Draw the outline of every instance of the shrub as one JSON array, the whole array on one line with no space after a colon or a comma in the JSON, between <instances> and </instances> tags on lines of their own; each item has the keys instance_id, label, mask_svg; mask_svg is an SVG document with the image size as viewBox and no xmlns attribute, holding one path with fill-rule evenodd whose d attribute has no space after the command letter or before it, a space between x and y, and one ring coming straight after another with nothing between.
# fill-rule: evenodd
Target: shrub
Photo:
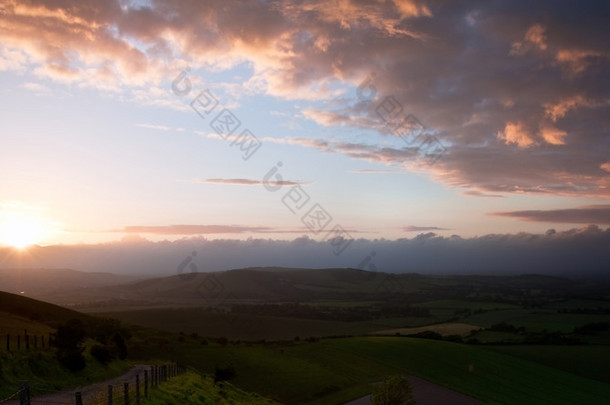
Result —
<instances>
[{"instance_id":1,"label":"shrub","mask_svg":"<svg viewBox=\"0 0 610 405\"><path fill-rule=\"evenodd\" d=\"M387 378L380 384L374 388L371 397L371 401L373 405L415 405L415 402L413 398L413 390L411 385L406 376L397 375Z\"/></svg>"},{"instance_id":2,"label":"shrub","mask_svg":"<svg viewBox=\"0 0 610 405\"><path fill-rule=\"evenodd\" d=\"M236 375L236 371L234 366L229 364L229 365L220 366L218 365L215 366L214 381L216 383L233 379Z\"/></svg>"},{"instance_id":3,"label":"shrub","mask_svg":"<svg viewBox=\"0 0 610 405\"><path fill-rule=\"evenodd\" d=\"M94 345L90 350L90 354L98 361L102 364L105 365L109 364L113 359L114 357L111 349L106 346L98 345Z\"/></svg>"},{"instance_id":4,"label":"shrub","mask_svg":"<svg viewBox=\"0 0 610 405\"><path fill-rule=\"evenodd\" d=\"M84 356L82 354L82 349L63 349L58 351L57 358L60 364L69 370L73 372L79 371L85 368L86 364Z\"/></svg>"}]
</instances>

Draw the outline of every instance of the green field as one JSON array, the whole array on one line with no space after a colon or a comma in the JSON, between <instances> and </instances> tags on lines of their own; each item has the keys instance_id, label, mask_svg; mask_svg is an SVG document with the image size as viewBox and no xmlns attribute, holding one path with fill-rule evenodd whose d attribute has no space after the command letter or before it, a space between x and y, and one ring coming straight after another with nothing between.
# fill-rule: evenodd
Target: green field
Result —
<instances>
[{"instance_id":1,"label":"green field","mask_svg":"<svg viewBox=\"0 0 610 405\"><path fill-rule=\"evenodd\" d=\"M486 346L485 349L525 359L580 375L584 377L604 382L610 385L610 350L608 346L592 345L578 346L522 345L508 345L506 346Z\"/></svg>"},{"instance_id":2,"label":"green field","mask_svg":"<svg viewBox=\"0 0 610 405\"><path fill-rule=\"evenodd\" d=\"M610 315L594 314L560 313L554 310L534 309L510 309L506 310L494 311L469 316L463 319L464 322L486 327L499 323L504 322L511 324L518 327L523 326L529 331L535 332L548 331L559 331L565 333L570 333L576 327L595 322L604 322L610 320Z\"/></svg>"},{"instance_id":3,"label":"green field","mask_svg":"<svg viewBox=\"0 0 610 405\"><path fill-rule=\"evenodd\" d=\"M437 341L395 337L360 337L360 338L326 339L318 342L287 345L274 344L260 345L196 346L192 343L170 344L164 350L147 353L147 349L141 346L139 355L146 357L160 354L184 362L210 374L216 364L234 364L237 370L236 385L245 390L255 392L290 404L325 403L322 398L332 393L333 401L352 399L368 391L371 384L387 375L406 372L478 398L489 404L595 404L610 396L610 385L530 361L477 347Z\"/></svg>"},{"instance_id":4,"label":"green field","mask_svg":"<svg viewBox=\"0 0 610 405\"><path fill-rule=\"evenodd\" d=\"M127 323L176 333L183 332L187 334L196 333L203 336L212 337L226 337L233 340L291 340L295 338L332 336L361 335L380 330L408 326L419 326L434 322L435 318L404 317L400 318L387 318L356 322L349 322L266 316L254 316L237 314L215 313L195 308L184 308L182 309L156 309L100 313L96 315L115 318Z\"/></svg>"}]
</instances>

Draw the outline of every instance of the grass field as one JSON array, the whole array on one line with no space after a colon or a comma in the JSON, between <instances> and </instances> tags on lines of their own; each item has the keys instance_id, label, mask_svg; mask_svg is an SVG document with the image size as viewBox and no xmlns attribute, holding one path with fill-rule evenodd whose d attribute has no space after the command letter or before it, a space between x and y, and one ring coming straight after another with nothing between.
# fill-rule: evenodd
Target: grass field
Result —
<instances>
[{"instance_id":1,"label":"grass field","mask_svg":"<svg viewBox=\"0 0 610 405\"><path fill-rule=\"evenodd\" d=\"M437 318L406 317L398 318L385 318L367 321L349 322L266 316L238 315L222 313L215 313L195 308L184 308L182 309L155 309L106 313L96 314L101 316L115 318L127 323L176 333L183 332L187 334L196 333L203 336L214 337L226 337L233 340L258 340L262 339L271 340L290 340L298 336L302 338L312 336L319 337L326 336L363 335L378 330L409 326L418 326L433 322Z\"/></svg>"},{"instance_id":2,"label":"grass field","mask_svg":"<svg viewBox=\"0 0 610 405\"><path fill-rule=\"evenodd\" d=\"M463 309L476 310L480 309L485 310L492 310L515 309L520 307L514 304L502 303L497 302L458 300L437 300L435 301L429 301L418 304L415 304L415 306L434 309L447 309L456 310Z\"/></svg>"},{"instance_id":3,"label":"grass field","mask_svg":"<svg viewBox=\"0 0 610 405\"><path fill-rule=\"evenodd\" d=\"M479 329L479 326L461 323L443 323L439 324L410 328L400 328L390 329L373 332L371 334L384 335L392 335L399 334L404 335L415 334L428 331L434 332L444 336L455 335L466 336L473 330Z\"/></svg>"},{"instance_id":4,"label":"grass field","mask_svg":"<svg viewBox=\"0 0 610 405\"><path fill-rule=\"evenodd\" d=\"M485 349L533 361L570 372L578 375L610 384L610 349L606 346L597 346L593 345L585 346L547 346L509 345L507 346L486 346Z\"/></svg>"},{"instance_id":5,"label":"grass field","mask_svg":"<svg viewBox=\"0 0 610 405\"><path fill-rule=\"evenodd\" d=\"M237 376L233 383L246 391L257 392L267 397L291 404L325 403L324 398L333 398L329 403L339 403L361 395L370 389L370 384L388 375L406 372L483 400L487 404L597 404L610 396L610 385L530 361L477 347L446 342L394 337L359 337L361 338L327 339L314 343L291 345L242 345L221 347L216 345L196 346L187 342L183 345L171 344L158 354L183 361L201 370L211 373L215 365L230 363L236 367ZM139 354L146 356L145 350Z\"/></svg>"},{"instance_id":6,"label":"grass field","mask_svg":"<svg viewBox=\"0 0 610 405\"><path fill-rule=\"evenodd\" d=\"M15 335L16 334L24 334L24 330L27 329L28 333L32 335L44 335L48 336L49 333L53 332L53 329L47 325L24 317L0 311L0 338L2 338L2 344L6 335L7 334Z\"/></svg>"},{"instance_id":7,"label":"grass field","mask_svg":"<svg viewBox=\"0 0 610 405\"><path fill-rule=\"evenodd\" d=\"M551 331L558 331L566 333L572 332L574 328L583 325L594 322L604 322L610 319L610 315L596 314L559 313L555 310L535 309L509 309L507 310L493 311L472 315L461 320L464 322L486 327L503 322L511 324L517 327L524 326L528 331L535 332L540 332L544 330Z\"/></svg>"}]
</instances>

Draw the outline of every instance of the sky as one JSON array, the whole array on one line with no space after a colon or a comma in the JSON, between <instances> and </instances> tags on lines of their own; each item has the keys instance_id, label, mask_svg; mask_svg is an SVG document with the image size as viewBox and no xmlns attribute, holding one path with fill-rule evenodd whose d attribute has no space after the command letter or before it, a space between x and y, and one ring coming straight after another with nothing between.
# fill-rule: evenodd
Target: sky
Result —
<instances>
[{"instance_id":1,"label":"sky","mask_svg":"<svg viewBox=\"0 0 610 405\"><path fill-rule=\"evenodd\" d=\"M354 1L278 1L78 0L26 1L0 0L0 245L23 247L33 244L43 246L199 241L262 241L280 246L305 239L328 244L335 257L361 243L414 243L421 240L482 242L488 238L507 240L538 237L551 244L575 235L595 236L607 246L610 221L610 59L607 22L610 18L610 4L603 1ZM368 255L369 244L350 256L352 262ZM346 264L333 259L324 264Z\"/></svg>"}]
</instances>

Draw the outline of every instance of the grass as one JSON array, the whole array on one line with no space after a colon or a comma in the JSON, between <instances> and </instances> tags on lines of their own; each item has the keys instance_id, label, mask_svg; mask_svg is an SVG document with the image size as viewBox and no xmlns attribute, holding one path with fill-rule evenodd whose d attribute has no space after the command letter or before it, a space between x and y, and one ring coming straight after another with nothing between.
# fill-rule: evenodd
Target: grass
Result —
<instances>
[{"instance_id":1,"label":"grass","mask_svg":"<svg viewBox=\"0 0 610 405\"><path fill-rule=\"evenodd\" d=\"M235 340L239 339L244 340L291 340L297 336L302 338L312 336L362 335L379 330L408 326L417 326L435 321L435 318L419 318L413 317L387 318L358 322L349 322L267 316L237 315L207 311L196 308L184 308L180 309L156 309L103 313L97 315L115 318L127 323L152 328L156 328L175 333L183 332L187 334L196 333L203 336L216 337L225 337Z\"/></svg>"},{"instance_id":2,"label":"grass","mask_svg":"<svg viewBox=\"0 0 610 405\"><path fill-rule=\"evenodd\" d=\"M24 335L24 329L27 329L29 335L49 336L47 335L55 330L54 329L42 323L20 316L0 311L0 338L3 338L0 342L4 344L4 339L7 334L15 335L19 334Z\"/></svg>"},{"instance_id":3,"label":"grass","mask_svg":"<svg viewBox=\"0 0 610 405\"><path fill-rule=\"evenodd\" d=\"M205 372L211 373L216 364L232 363L238 372L234 384L247 391L252 391L288 404L318 404L331 397L333 403L341 403L363 395L370 390L370 384L392 374L409 373L482 400L486 404L537 404L547 403L572 405L600 403L610 396L610 385L520 358L472 346L436 341L395 337L361 337L357 338L328 339L313 343L290 345L273 344L248 346L244 344L224 347L215 345L197 346L187 343L181 345L171 344L162 352L154 351L149 355L159 354L185 362Z\"/></svg>"},{"instance_id":4,"label":"grass","mask_svg":"<svg viewBox=\"0 0 610 405\"><path fill-rule=\"evenodd\" d=\"M373 334L384 335L389 335L400 334L402 335L415 334L427 331L435 332L444 336L457 335L465 336L471 333L472 330L478 330L479 326L461 323L443 323L439 324L410 328L396 328L373 332Z\"/></svg>"},{"instance_id":5,"label":"grass","mask_svg":"<svg viewBox=\"0 0 610 405\"><path fill-rule=\"evenodd\" d=\"M91 318L89 316L78 312L55 305L25 297L0 291L0 307L3 312L49 325L64 322L70 319L76 318L84 320Z\"/></svg>"},{"instance_id":6,"label":"grass","mask_svg":"<svg viewBox=\"0 0 610 405\"><path fill-rule=\"evenodd\" d=\"M437 300L435 301L430 301L414 305L417 307L421 307L433 309L446 309L457 310L464 309L475 310L479 309L486 310L493 310L514 309L519 308L517 305L505 303L479 301L457 300Z\"/></svg>"},{"instance_id":7,"label":"grass","mask_svg":"<svg viewBox=\"0 0 610 405\"><path fill-rule=\"evenodd\" d=\"M219 405L272 405L277 404L276 402L262 397L257 394L248 393L226 382L215 385L211 378L204 378L199 374L192 372L191 371L171 379L152 390L148 399L142 400L142 405L163 405L182 404L186 405L191 404L204 405L208 404Z\"/></svg>"},{"instance_id":8,"label":"grass","mask_svg":"<svg viewBox=\"0 0 610 405\"><path fill-rule=\"evenodd\" d=\"M85 369L77 373L73 373L62 367L57 362L53 351L23 351L7 353L4 351L0 352L0 400L18 391L19 381L28 380L32 388L32 396L45 394L52 391L94 383L115 377L122 374L131 368L132 364L125 361L113 361L108 366L104 366L86 354L87 365Z\"/></svg>"},{"instance_id":9,"label":"grass","mask_svg":"<svg viewBox=\"0 0 610 405\"><path fill-rule=\"evenodd\" d=\"M498 323L505 322L513 325L517 327L524 326L529 332L541 332L545 330L552 332L559 331L565 333L569 333L573 331L575 327L581 326L593 322L601 322L608 321L610 315L596 314L587 314L559 313L553 310L531 309L511 309L507 310L494 311L473 315L462 319L463 322L470 323L484 327L488 327Z\"/></svg>"},{"instance_id":10,"label":"grass","mask_svg":"<svg viewBox=\"0 0 610 405\"><path fill-rule=\"evenodd\" d=\"M608 346L546 346L510 345L508 346L486 346L485 349L529 360L588 378L604 382L610 384L610 369L607 364L610 364L610 351Z\"/></svg>"}]
</instances>

